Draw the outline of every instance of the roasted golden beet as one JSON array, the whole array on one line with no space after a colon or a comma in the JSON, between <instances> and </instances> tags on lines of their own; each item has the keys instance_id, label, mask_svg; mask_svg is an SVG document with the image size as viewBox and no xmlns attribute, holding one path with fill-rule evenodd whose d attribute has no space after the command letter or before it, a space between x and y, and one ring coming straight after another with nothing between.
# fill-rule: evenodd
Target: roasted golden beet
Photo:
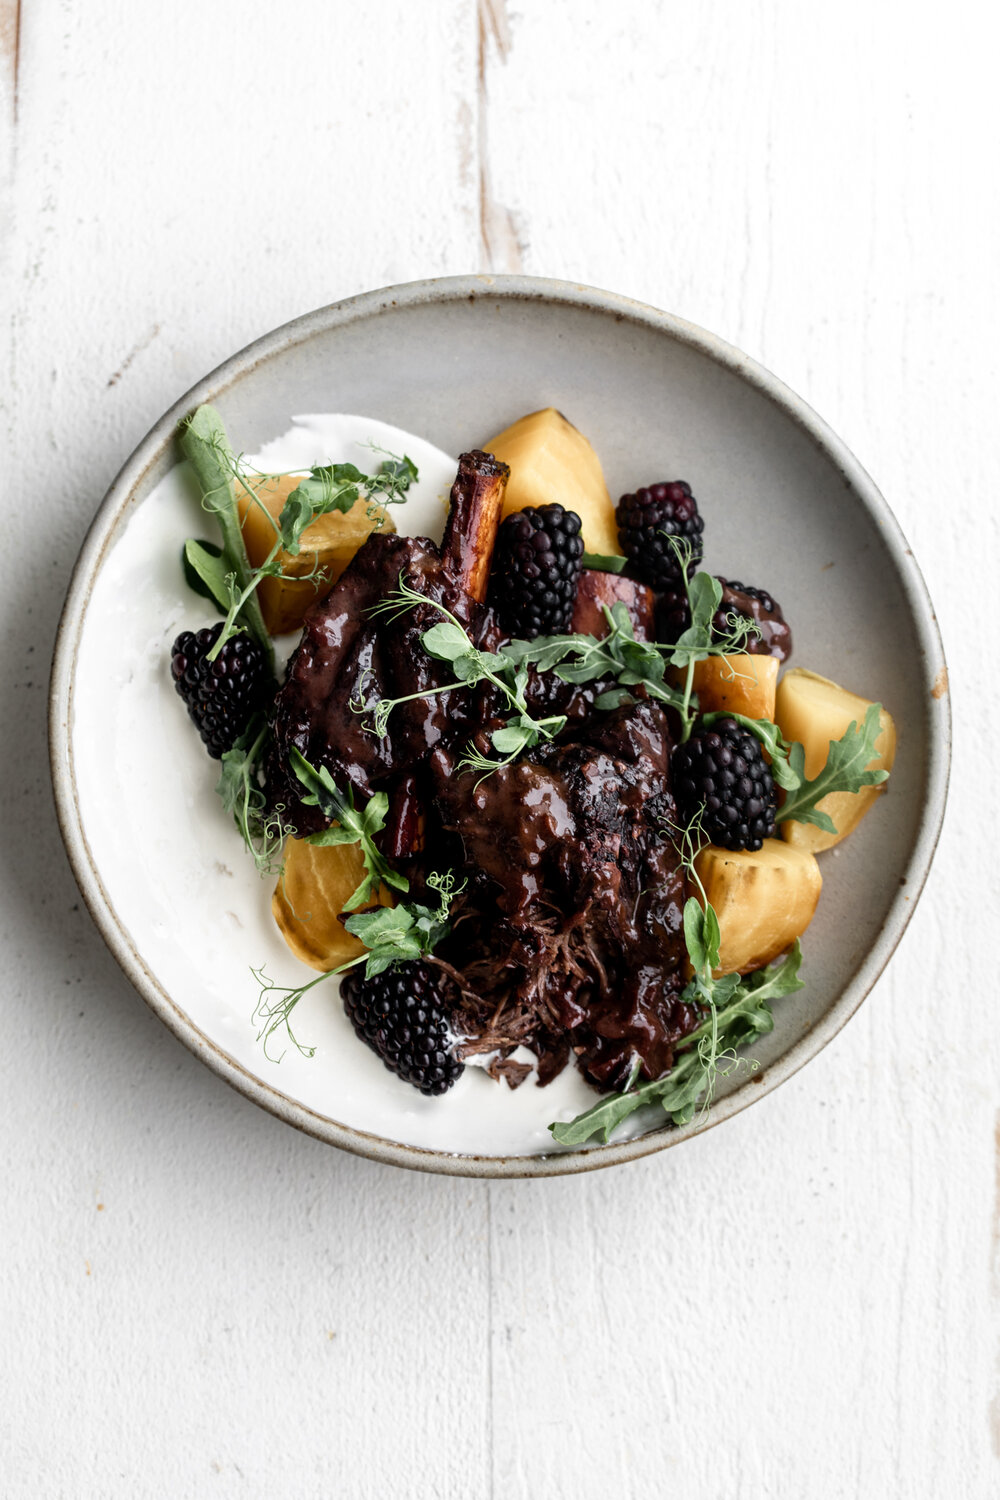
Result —
<instances>
[{"instance_id":1,"label":"roasted golden beet","mask_svg":"<svg viewBox=\"0 0 1000 1500\"><path fill-rule=\"evenodd\" d=\"M774 716L786 740L800 742L805 748L805 774L813 779L825 765L831 741L840 739L853 721L861 725L871 702L810 671L797 667L786 672L778 685ZM789 820L780 825L783 838L797 849L816 852L835 846L854 829L884 789L884 785L866 787L855 793L831 793L818 804L819 809L829 814L837 828L835 835L814 826ZM891 770L896 752L896 729L892 717L883 709L880 714L881 731L876 742L877 753L868 768Z\"/></svg>"},{"instance_id":2,"label":"roasted golden beet","mask_svg":"<svg viewBox=\"0 0 1000 1500\"><path fill-rule=\"evenodd\" d=\"M295 557L282 550L278 555L284 577L265 577L259 585L258 595L267 630L276 635L298 630L310 605L327 594L365 540L379 524L382 531L395 531L391 517L371 507L363 496L346 513L332 512L314 521L302 534L300 553ZM268 557L276 539L276 522L290 493L300 484L302 475L283 475L250 482L255 493L252 497L241 484L236 484L236 497L250 566L259 568Z\"/></svg>"},{"instance_id":3,"label":"roasted golden beet","mask_svg":"<svg viewBox=\"0 0 1000 1500\"><path fill-rule=\"evenodd\" d=\"M743 715L752 719L774 719L775 697L779 665L778 659L772 656L740 653L705 658L695 664L693 682L701 713L720 712ZM683 679L684 673L678 672L675 678Z\"/></svg>"},{"instance_id":4,"label":"roasted golden beet","mask_svg":"<svg viewBox=\"0 0 1000 1500\"><path fill-rule=\"evenodd\" d=\"M347 931L339 919L345 905L364 877L363 857L359 845L318 846L291 837L285 845L283 870L272 897L272 912L286 942L297 958L314 969L326 972L365 952L364 945ZM384 887L379 896L379 905L393 905L391 894Z\"/></svg>"},{"instance_id":5,"label":"roasted golden beet","mask_svg":"<svg viewBox=\"0 0 1000 1500\"><path fill-rule=\"evenodd\" d=\"M613 505L598 456L585 436L553 407L526 415L482 446L511 469L502 508L504 517L525 507L556 503L580 515L586 551L610 556L620 551Z\"/></svg>"},{"instance_id":6,"label":"roasted golden beet","mask_svg":"<svg viewBox=\"0 0 1000 1500\"><path fill-rule=\"evenodd\" d=\"M718 917L721 933L719 973L746 973L761 968L781 954L806 930L814 914L823 882L818 863L811 853L797 849L778 839L765 839L759 851L742 850L733 852L714 846L705 847L697 857L695 870Z\"/></svg>"}]
</instances>

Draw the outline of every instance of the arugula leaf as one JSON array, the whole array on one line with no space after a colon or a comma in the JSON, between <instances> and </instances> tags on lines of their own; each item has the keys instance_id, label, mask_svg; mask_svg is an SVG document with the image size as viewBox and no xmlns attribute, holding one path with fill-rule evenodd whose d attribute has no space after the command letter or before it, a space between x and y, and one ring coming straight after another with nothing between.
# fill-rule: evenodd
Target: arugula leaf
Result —
<instances>
[{"instance_id":1,"label":"arugula leaf","mask_svg":"<svg viewBox=\"0 0 1000 1500\"><path fill-rule=\"evenodd\" d=\"M719 1071L728 1076L738 1064L737 1050L773 1030L773 1018L768 1001L790 995L803 987L798 975L802 955L798 940L787 956L774 966L742 979L736 974L714 981L717 1010L684 1040L672 1070L665 1077L602 1100L570 1122L556 1122L549 1127L556 1141L565 1146L578 1146L598 1135L606 1143L615 1127L644 1105L658 1104L676 1125L689 1122L704 1094L709 1094Z\"/></svg>"},{"instance_id":2,"label":"arugula leaf","mask_svg":"<svg viewBox=\"0 0 1000 1500\"><path fill-rule=\"evenodd\" d=\"M702 715L702 723L708 727L724 719L732 719L757 738L770 757L770 770L775 783L786 791L795 791L801 786L802 778L800 770L796 770L792 762L792 756L795 746L785 740L778 725L767 719L755 720L737 713L720 711Z\"/></svg>"},{"instance_id":3,"label":"arugula leaf","mask_svg":"<svg viewBox=\"0 0 1000 1500\"><path fill-rule=\"evenodd\" d=\"M800 778L798 788L790 791L777 815L777 822L792 820L816 826L829 833L836 833L837 829L831 817L817 806L819 801L834 792L856 793L864 787L879 785L887 779L889 773L883 769L867 769L877 755L876 742L881 732L881 704L874 703L869 706L861 727L854 720L839 740L831 741L825 765L814 779L806 779L804 773L804 748L798 743L791 747L789 762L791 771Z\"/></svg>"},{"instance_id":4,"label":"arugula leaf","mask_svg":"<svg viewBox=\"0 0 1000 1500\"><path fill-rule=\"evenodd\" d=\"M582 559L582 568L608 572L621 575L628 561L625 557L617 555L607 555L584 552Z\"/></svg>"},{"instance_id":5,"label":"arugula leaf","mask_svg":"<svg viewBox=\"0 0 1000 1500\"><path fill-rule=\"evenodd\" d=\"M325 816L336 822L335 826L310 836L307 841L319 846L355 844L360 845L366 875L345 905L344 910L353 911L372 902L383 884L395 890L406 891L409 887L409 881L385 860L374 841L375 835L382 830L388 810L388 799L385 793L375 793L362 809L355 805L353 788L349 787L346 795L340 792L326 767L314 768L294 746L289 758L297 778L307 791L302 800L305 805L317 805Z\"/></svg>"}]
</instances>

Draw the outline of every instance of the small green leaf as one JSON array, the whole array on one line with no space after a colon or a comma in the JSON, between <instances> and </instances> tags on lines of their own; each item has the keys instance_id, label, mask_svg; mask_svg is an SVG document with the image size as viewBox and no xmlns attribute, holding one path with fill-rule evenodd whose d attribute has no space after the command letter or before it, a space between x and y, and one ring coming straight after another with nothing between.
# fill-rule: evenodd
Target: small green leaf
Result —
<instances>
[{"instance_id":1,"label":"small green leaf","mask_svg":"<svg viewBox=\"0 0 1000 1500\"><path fill-rule=\"evenodd\" d=\"M692 623L692 627L705 632L710 632L712 621L722 601L722 587L717 577L703 571L695 574L689 584L689 595Z\"/></svg>"},{"instance_id":2,"label":"small green leaf","mask_svg":"<svg viewBox=\"0 0 1000 1500\"><path fill-rule=\"evenodd\" d=\"M362 941L370 949L382 946L398 946L409 934L413 926L413 917L404 905L393 907L380 907L348 917L344 924L347 930Z\"/></svg>"},{"instance_id":3,"label":"small green leaf","mask_svg":"<svg viewBox=\"0 0 1000 1500\"><path fill-rule=\"evenodd\" d=\"M304 485L289 493L280 514L278 524L278 533L282 549L291 556L300 555L302 534L314 520L315 512L308 496L304 491Z\"/></svg>"},{"instance_id":4,"label":"small green leaf","mask_svg":"<svg viewBox=\"0 0 1000 1500\"><path fill-rule=\"evenodd\" d=\"M444 661L455 662L460 658L476 653L472 642L463 628L448 621L441 621L424 632L421 637L421 642L424 648L431 656Z\"/></svg>"},{"instance_id":5,"label":"small green leaf","mask_svg":"<svg viewBox=\"0 0 1000 1500\"><path fill-rule=\"evenodd\" d=\"M636 700L631 693L624 689L614 689L597 696L594 701L594 707L599 711L610 711L625 705L633 704Z\"/></svg>"},{"instance_id":6,"label":"small green leaf","mask_svg":"<svg viewBox=\"0 0 1000 1500\"><path fill-rule=\"evenodd\" d=\"M232 598L228 580L232 576L230 567L221 547L208 542L188 538L182 550L182 564L186 582L193 592L216 603L224 611L228 610Z\"/></svg>"},{"instance_id":7,"label":"small green leaf","mask_svg":"<svg viewBox=\"0 0 1000 1500\"><path fill-rule=\"evenodd\" d=\"M588 569L607 572L620 575L623 571L627 564L627 560L624 556L599 554L584 552L582 560L582 566Z\"/></svg>"},{"instance_id":8,"label":"small green leaf","mask_svg":"<svg viewBox=\"0 0 1000 1500\"><path fill-rule=\"evenodd\" d=\"M395 503L404 497L411 484L417 482L419 475L417 467L408 456L404 455L401 459L393 457L388 458L381 466L379 477L385 482L380 488L384 494L387 503Z\"/></svg>"},{"instance_id":9,"label":"small green leaf","mask_svg":"<svg viewBox=\"0 0 1000 1500\"><path fill-rule=\"evenodd\" d=\"M744 983L756 1003L785 997L802 989L805 984L798 978L802 959L800 941L796 939L791 949L778 963L749 975Z\"/></svg>"},{"instance_id":10,"label":"small green leaf","mask_svg":"<svg viewBox=\"0 0 1000 1500\"><path fill-rule=\"evenodd\" d=\"M519 725L509 725L493 732L491 736L491 741L495 749L503 755L516 755L527 746L532 732Z\"/></svg>"},{"instance_id":11,"label":"small green leaf","mask_svg":"<svg viewBox=\"0 0 1000 1500\"><path fill-rule=\"evenodd\" d=\"M561 1145L570 1146L582 1145L597 1134L606 1144L616 1126L636 1111L645 1102L638 1089L627 1093L608 1096L571 1121L553 1123L549 1128L555 1140Z\"/></svg>"},{"instance_id":12,"label":"small green leaf","mask_svg":"<svg viewBox=\"0 0 1000 1500\"><path fill-rule=\"evenodd\" d=\"M710 903L705 906L702 934L706 955L707 965L710 971L719 967L720 961L721 932L718 917L713 907Z\"/></svg>"},{"instance_id":13,"label":"small green leaf","mask_svg":"<svg viewBox=\"0 0 1000 1500\"><path fill-rule=\"evenodd\" d=\"M356 843L359 839L358 829L351 827L343 827L335 823L326 829L308 836L306 842L317 847L333 847Z\"/></svg>"},{"instance_id":14,"label":"small green leaf","mask_svg":"<svg viewBox=\"0 0 1000 1500\"><path fill-rule=\"evenodd\" d=\"M864 787L879 785L887 779L889 773L883 769L868 769L870 762L877 757L876 742L881 732L881 703L871 703L861 727L854 720L840 739L831 742L824 767L812 781L804 779L804 751L801 746L795 746L789 759L792 770L802 775L802 785L789 793L777 816L777 822L792 820L816 826L827 832L838 832L829 814L817 807L818 802L832 793L856 793Z\"/></svg>"},{"instance_id":15,"label":"small green leaf","mask_svg":"<svg viewBox=\"0 0 1000 1500\"><path fill-rule=\"evenodd\" d=\"M787 791L796 791L802 783L801 768L796 769L792 759L793 746L785 741L777 724L765 719L755 720L743 715L719 711L703 715L701 723L709 727L723 719L732 719L756 737L770 757L772 777L777 785Z\"/></svg>"},{"instance_id":16,"label":"small green leaf","mask_svg":"<svg viewBox=\"0 0 1000 1500\"><path fill-rule=\"evenodd\" d=\"M687 951L693 968L697 971L705 970L709 965L708 954L705 931L705 912L696 896L691 896L686 901L683 912L683 929Z\"/></svg>"}]
</instances>

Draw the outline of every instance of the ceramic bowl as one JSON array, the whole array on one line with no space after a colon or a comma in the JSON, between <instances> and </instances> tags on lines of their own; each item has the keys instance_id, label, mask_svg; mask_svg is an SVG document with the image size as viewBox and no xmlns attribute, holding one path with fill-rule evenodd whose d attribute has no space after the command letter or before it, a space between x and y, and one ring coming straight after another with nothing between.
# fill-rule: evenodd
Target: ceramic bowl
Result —
<instances>
[{"instance_id":1,"label":"ceramic bowl","mask_svg":"<svg viewBox=\"0 0 1000 1500\"><path fill-rule=\"evenodd\" d=\"M930 602L910 550L882 496L846 447L802 401L762 368L714 336L665 313L595 289L524 277L467 277L416 283L366 294L301 317L233 356L165 413L129 459L102 504L80 555L60 626L51 689L51 756L57 807L70 861L95 921L126 975L165 1024L221 1077L282 1119L342 1148L394 1164L473 1176L538 1176L581 1171L630 1160L681 1142L760 1099L820 1051L852 1015L883 970L909 920L928 871L943 815L949 759L949 716L944 657ZM451 1142L447 1151L409 1143L405 1109L392 1106L360 1127L335 1089L325 1101L313 1075L274 1068L248 1047L245 1000L231 1011L201 994L198 970L171 963L185 921L182 901L166 918L155 902L183 854L185 803L158 842L146 902L124 889L120 860L105 838L107 815L82 771L81 693L92 694L80 661L104 577L121 537L176 459L175 434L180 418L205 400L218 404L241 450L257 451L302 412L358 411L422 435L450 454L481 443L522 413L551 404L566 412L597 448L614 495L663 478L688 478L706 516L706 566L772 590L794 626L795 661L888 705L900 730L900 750L889 793L842 848L823 857L825 893L805 943L804 991L777 1005L775 1031L756 1049L757 1071L740 1070L723 1085L710 1113L677 1130L654 1124L638 1137L584 1150L494 1155ZM142 756L139 737L157 726L129 723L124 686L109 749L109 771L126 789ZM146 839L142 799L122 798L125 836ZM241 948L245 935L220 912L220 941ZM162 671L162 641L142 646ZM127 637L130 613L123 602L115 629ZM177 711L164 669L164 713ZM241 857L236 843L220 862Z\"/></svg>"}]
</instances>

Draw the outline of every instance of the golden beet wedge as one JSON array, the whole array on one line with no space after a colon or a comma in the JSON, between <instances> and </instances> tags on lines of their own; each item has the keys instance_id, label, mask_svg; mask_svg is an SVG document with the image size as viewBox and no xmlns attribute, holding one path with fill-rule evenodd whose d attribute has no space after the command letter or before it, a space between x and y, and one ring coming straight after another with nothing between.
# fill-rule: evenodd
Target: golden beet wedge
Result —
<instances>
[{"instance_id":1,"label":"golden beet wedge","mask_svg":"<svg viewBox=\"0 0 1000 1500\"><path fill-rule=\"evenodd\" d=\"M347 931L339 919L345 905L364 877L363 857L358 845L316 846L305 841L292 838L286 840L283 869L272 898L272 911L277 925L291 950L302 962L319 971L327 971L357 957L365 951L363 943ZM377 905L393 905L391 894L383 887Z\"/></svg>"},{"instance_id":2,"label":"golden beet wedge","mask_svg":"<svg viewBox=\"0 0 1000 1500\"><path fill-rule=\"evenodd\" d=\"M522 417L482 447L511 468L504 499L503 517L525 508L557 502L580 516L585 549L593 554L616 555L620 550L613 505L598 456L586 437L554 408L548 408Z\"/></svg>"},{"instance_id":3,"label":"golden beet wedge","mask_svg":"<svg viewBox=\"0 0 1000 1500\"><path fill-rule=\"evenodd\" d=\"M694 864L707 899L718 915L721 933L719 973L748 973L767 965L790 947L794 940L805 932L815 912L823 882L818 863L811 853L793 847L779 839L765 839L759 851L742 850L733 852L714 846L703 848Z\"/></svg>"},{"instance_id":4,"label":"golden beet wedge","mask_svg":"<svg viewBox=\"0 0 1000 1500\"><path fill-rule=\"evenodd\" d=\"M776 657L761 654L735 653L727 655L706 657L695 664L693 682L701 713L720 712L743 715L754 720L762 719L773 720L779 663Z\"/></svg>"},{"instance_id":5,"label":"golden beet wedge","mask_svg":"<svg viewBox=\"0 0 1000 1500\"><path fill-rule=\"evenodd\" d=\"M372 506L372 515L367 501L362 495L347 512L331 512L315 521L302 532L300 553L295 557L283 550L277 555L284 576L263 578L257 592L266 627L271 634L278 635L300 629L309 606L327 594L365 540L378 525L384 531L396 530L390 516ZM289 494L300 484L302 475L282 475L247 481L254 493L250 495L240 482L236 484L236 496L247 553L252 568L263 565L276 541L276 524Z\"/></svg>"},{"instance_id":6,"label":"golden beet wedge","mask_svg":"<svg viewBox=\"0 0 1000 1500\"><path fill-rule=\"evenodd\" d=\"M805 775L812 780L826 763L830 742L841 738L852 722L861 725L871 702L808 670L797 668L786 671L777 687L774 718L786 740L801 742L805 751ZM835 835L814 826L789 820L780 825L783 838L797 849L818 852L835 846L854 829L884 789L883 785L866 787L855 793L831 793L818 804L819 809L829 814L837 828ZM876 742L876 754L867 768L892 770L896 748L896 729L892 717L883 709L880 714L881 731Z\"/></svg>"}]
</instances>

